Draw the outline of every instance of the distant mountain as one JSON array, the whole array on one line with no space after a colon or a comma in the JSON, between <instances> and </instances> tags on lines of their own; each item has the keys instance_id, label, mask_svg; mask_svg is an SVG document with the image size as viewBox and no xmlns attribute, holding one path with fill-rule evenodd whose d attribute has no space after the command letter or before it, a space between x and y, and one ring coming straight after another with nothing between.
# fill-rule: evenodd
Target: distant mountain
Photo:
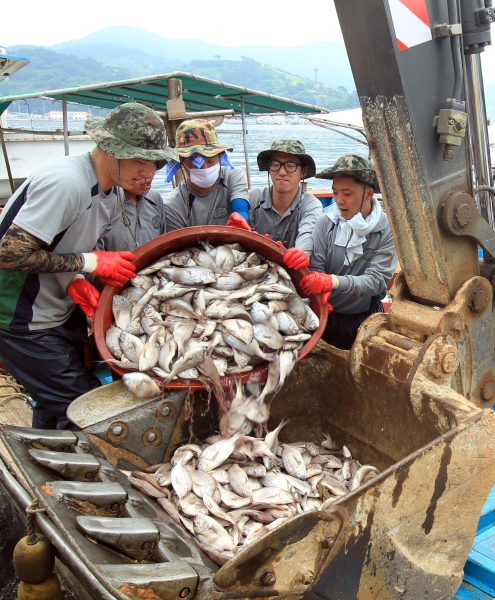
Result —
<instances>
[{"instance_id":1,"label":"distant mountain","mask_svg":"<svg viewBox=\"0 0 495 600\"><path fill-rule=\"evenodd\" d=\"M99 30L83 38L55 45L50 49L63 53L92 58L123 68L132 69L137 75L146 74L154 74L180 68L191 60L211 60L218 57L224 60L239 60L241 56L247 56L261 63L309 78L314 81L314 68L318 68L318 81L324 85L336 88L338 85L354 91L355 87L344 43L322 42L292 47L262 46L251 46L229 47L191 39L172 40L135 27L117 25Z\"/></svg>"},{"instance_id":2,"label":"distant mountain","mask_svg":"<svg viewBox=\"0 0 495 600\"><path fill-rule=\"evenodd\" d=\"M7 81L2 83L0 93L4 95L13 93L32 92L65 88L94 83L130 78L131 74L128 70L106 65L99 61L92 58L81 58L59 53L43 47L23 46L12 46L7 49L11 52L17 52L30 59L30 63Z\"/></svg>"},{"instance_id":3,"label":"distant mountain","mask_svg":"<svg viewBox=\"0 0 495 600\"><path fill-rule=\"evenodd\" d=\"M334 109L358 106L358 100L355 92L349 93L343 86L336 89L321 86L315 87L314 82L310 79L262 64L244 55L240 60L194 60L173 68L181 68L192 73L308 103L315 104ZM93 58L80 58L43 48L31 47L10 47L10 51L19 52L29 57L31 61L28 66L2 85L0 92L10 94L34 91L45 91L135 77L141 75L135 71L107 65ZM29 101L34 112L44 109L42 102ZM147 59L146 55L142 53L140 58Z\"/></svg>"}]
</instances>

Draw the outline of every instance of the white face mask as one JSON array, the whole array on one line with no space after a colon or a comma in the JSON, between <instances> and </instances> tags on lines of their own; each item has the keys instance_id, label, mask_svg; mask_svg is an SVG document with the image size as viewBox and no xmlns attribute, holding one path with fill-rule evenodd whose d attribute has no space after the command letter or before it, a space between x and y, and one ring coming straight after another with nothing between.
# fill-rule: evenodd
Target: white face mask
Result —
<instances>
[{"instance_id":1,"label":"white face mask","mask_svg":"<svg viewBox=\"0 0 495 600\"><path fill-rule=\"evenodd\" d=\"M210 187L214 184L218 177L220 166L219 162L218 163L208 168L200 169L195 168L189 169L189 178L192 183L197 186L202 188L206 188Z\"/></svg>"}]
</instances>

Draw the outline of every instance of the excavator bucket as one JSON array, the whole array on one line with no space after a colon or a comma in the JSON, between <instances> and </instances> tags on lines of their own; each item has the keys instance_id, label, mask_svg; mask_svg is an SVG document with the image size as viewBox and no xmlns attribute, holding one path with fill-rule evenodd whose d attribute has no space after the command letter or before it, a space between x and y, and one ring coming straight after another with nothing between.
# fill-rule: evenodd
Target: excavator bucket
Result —
<instances>
[{"instance_id":1,"label":"excavator bucket","mask_svg":"<svg viewBox=\"0 0 495 600\"><path fill-rule=\"evenodd\" d=\"M171 519L155 501L134 490L119 469L144 469L152 462L164 461L193 434L201 441L218 426L217 405L212 397L208 411L206 393L196 392L191 396L171 390L164 398L130 402L120 382L90 393L74 402L74 414L84 415L84 407L96 407L97 395L105 394L107 412L102 402L96 417L87 413L83 432L51 432L4 426L1 436L32 494L37 496L54 528L60 556L83 585L106 598L193 598L201 599L262 598L350 600L450 599L459 588L482 506L495 481L495 413L474 405L451 389L452 378L457 366L456 346L447 335L433 335L424 343L401 349L402 337L387 331L385 315L374 315L363 325L352 351L341 351L322 342L297 366L271 405L270 430L284 418L291 419L279 436L285 441L322 441L322 432L328 432L339 446L346 445L359 462L377 466L381 473L362 486L335 500L326 510L300 514L258 539L219 568L199 549L191 535ZM2 484L15 497L16 488L2 467ZM121 408L109 397L121 396Z\"/></svg>"}]
</instances>

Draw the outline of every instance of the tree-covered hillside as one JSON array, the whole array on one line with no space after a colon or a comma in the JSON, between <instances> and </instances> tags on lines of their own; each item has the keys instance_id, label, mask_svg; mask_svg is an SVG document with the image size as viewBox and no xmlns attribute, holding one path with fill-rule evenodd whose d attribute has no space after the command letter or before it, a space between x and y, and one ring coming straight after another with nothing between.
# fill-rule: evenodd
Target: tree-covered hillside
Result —
<instances>
[{"instance_id":1,"label":"tree-covered hillside","mask_svg":"<svg viewBox=\"0 0 495 600\"><path fill-rule=\"evenodd\" d=\"M59 89L93 83L130 78L131 74L126 70L106 65L92 58L81 58L52 51L42 47L34 47L16 46L11 50L19 55L29 58L31 62L5 82L1 83L0 94L2 95Z\"/></svg>"},{"instance_id":2,"label":"tree-covered hillside","mask_svg":"<svg viewBox=\"0 0 495 600\"><path fill-rule=\"evenodd\" d=\"M219 54L215 60L195 60L185 63L178 63L171 66L168 71L179 70L284 97L333 109L360 106L355 92L349 93L343 86L336 89L314 84L313 80L263 64L248 57L243 56L241 60L222 60ZM79 58L38 47L24 47L18 46L9 50L30 58L31 63L12 77L8 82L3 83L0 89L0 95L60 89L93 83L98 83L141 76L143 73L136 73L131 69L125 69L106 65L92 58Z\"/></svg>"}]
</instances>

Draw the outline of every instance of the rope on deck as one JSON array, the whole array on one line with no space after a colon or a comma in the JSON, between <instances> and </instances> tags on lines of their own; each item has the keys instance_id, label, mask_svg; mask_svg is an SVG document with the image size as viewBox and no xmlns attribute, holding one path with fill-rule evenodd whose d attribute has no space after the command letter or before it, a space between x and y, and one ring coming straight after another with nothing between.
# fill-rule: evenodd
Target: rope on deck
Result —
<instances>
[{"instance_id":1,"label":"rope on deck","mask_svg":"<svg viewBox=\"0 0 495 600\"><path fill-rule=\"evenodd\" d=\"M26 509L27 516L26 523L27 529L28 545L33 545L37 543L38 537L36 532L35 519L35 514L41 512L45 512L44 508L40 508L38 498L34 498L30 505Z\"/></svg>"},{"instance_id":2,"label":"rope on deck","mask_svg":"<svg viewBox=\"0 0 495 600\"><path fill-rule=\"evenodd\" d=\"M16 379L6 371L0 367L0 404L2 404L2 400L6 400L21 399L29 405L33 409L33 404L31 398L26 395L24 387L18 383Z\"/></svg>"}]
</instances>

